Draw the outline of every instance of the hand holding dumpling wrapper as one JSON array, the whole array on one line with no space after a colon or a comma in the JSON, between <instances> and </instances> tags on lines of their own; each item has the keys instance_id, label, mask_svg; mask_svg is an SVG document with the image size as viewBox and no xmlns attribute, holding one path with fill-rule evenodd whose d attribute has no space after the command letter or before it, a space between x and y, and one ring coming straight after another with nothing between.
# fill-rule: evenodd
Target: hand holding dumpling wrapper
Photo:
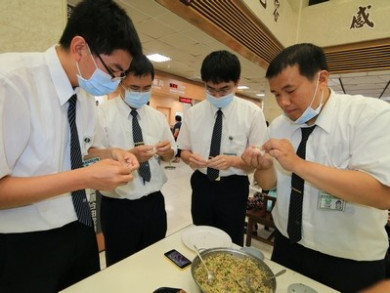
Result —
<instances>
[{"instance_id":1,"label":"hand holding dumpling wrapper","mask_svg":"<svg viewBox=\"0 0 390 293\"><path fill-rule=\"evenodd\" d=\"M258 146L252 145L251 146L247 148L241 156L245 163L250 166L257 169L263 169L268 168L273 165L272 164L272 157L264 150L262 146Z\"/></svg>"},{"instance_id":2,"label":"hand holding dumpling wrapper","mask_svg":"<svg viewBox=\"0 0 390 293\"><path fill-rule=\"evenodd\" d=\"M157 152L155 144L154 147L153 145L151 150L149 150L150 155L151 153L153 157Z\"/></svg>"},{"instance_id":3,"label":"hand holding dumpling wrapper","mask_svg":"<svg viewBox=\"0 0 390 293\"><path fill-rule=\"evenodd\" d=\"M259 152L261 156L264 156L266 152L265 153L265 149L264 151L261 146L257 145L256 148Z\"/></svg>"}]
</instances>

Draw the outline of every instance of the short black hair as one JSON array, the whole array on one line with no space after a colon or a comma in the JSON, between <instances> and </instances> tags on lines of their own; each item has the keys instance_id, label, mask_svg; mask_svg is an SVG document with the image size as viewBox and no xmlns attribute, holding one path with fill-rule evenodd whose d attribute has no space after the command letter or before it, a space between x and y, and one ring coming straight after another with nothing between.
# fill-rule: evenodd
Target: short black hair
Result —
<instances>
[{"instance_id":1,"label":"short black hair","mask_svg":"<svg viewBox=\"0 0 390 293\"><path fill-rule=\"evenodd\" d=\"M182 117L180 115L176 115L175 118L176 121L181 122L182 121Z\"/></svg>"},{"instance_id":2,"label":"short black hair","mask_svg":"<svg viewBox=\"0 0 390 293\"><path fill-rule=\"evenodd\" d=\"M314 79L316 73L321 70L328 70L328 67L325 54L322 48L310 43L302 43L300 44L296 44L286 48L279 53L271 62L267 70L266 75L267 79L274 77L281 73L287 66L291 66L298 65L299 71L302 76L304 76L310 80Z\"/></svg>"},{"instance_id":3,"label":"short black hair","mask_svg":"<svg viewBox=\"0 0 390 293\"><path fill-rule=\"evenodd\" d=\"M155 75L154 71L154 67L151 61L144 55L141 55L134 57L127 72L126 71L126 75L133 74L134 76L141 77L146 75L151 74L152 80L154 80L154 75Z\"/></svg>"},{"instance_id":4,"label":"short black hair","mask_svg":"<svg viewBox=\"0 0 390 293\"><path fill-rule=\"evenodd\" d=\"M59 41L60 45L66 49L69 49L72 39L76 36L80 36L84 38L88 44L91 50L95 54L103 54L110 55L115 49L121 49L129 52L132 57L142 54L142 48L140 40L131 19L127 14L125 10L120 7L112 0L83 0L75 7L69 19L62 35Z\"/></svg>"},{"instance_id":5,"label":"short black hair","mask_svg":"<svg viewBox=\"0 0 390 293\"><path fill-rule=\"evenodd\" d=\"M241 70L240 62L236 55L224 50L219 51L215 51L206 56L202 63L201 70L201 77L202 81L207 82L211 82L216 83L233 81L233 82L237 83L240 78Z\"/></svg>"}]
</instances>

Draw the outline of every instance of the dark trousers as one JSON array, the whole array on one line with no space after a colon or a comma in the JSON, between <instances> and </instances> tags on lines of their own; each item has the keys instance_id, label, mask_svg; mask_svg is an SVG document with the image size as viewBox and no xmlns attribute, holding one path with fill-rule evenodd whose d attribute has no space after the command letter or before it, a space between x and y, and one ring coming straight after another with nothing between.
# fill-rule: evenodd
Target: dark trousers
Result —
<instances>
[{"instance_id":1,"label":"dark trousers","mask_svg":"<svg viewBox=\"0 0 390 293\"><path fill-rule=\"evenodd\" d=\"M164 198L161 192L156 192L136 200L120 199L115 199L103 196L101 204L101 224L105 242L105 252L107 267L129 256L158 241L165 237L167 229L167 217L165 209L165 203Z\"/></svg>"},{"instance_id":2,"label":"dark trousers","mask_svg":"<svg viewBox=\"0 0 390 293\"><path fill-rule=\"evenodd\" d=\"M207 225L216 227L225 231L232 239L232 241L238 245L243 245L245 216L246 210L246 204L249 193L249 181L247 176L242 176L234 175L225 177L221 177L221 181L210 181L208 177L199 171L195 171L191 177L192 197L191 209L193 222L196 225Z\"/></svg>"},{"instance_id":3,"label":"dark trousers","mask_svg":"<svg viewBox=\"0 0 390 293\"><path fill-rule=\"evenodd\" d=\"M309 249L299 244L291 244L288 238L284 237L281 233L277 231L275 236L273 253L271 259L276 262L311 278L341 292L357 292L385 278L385 269L386 265L384 260L374 261L356 261L327 255L314 250Z\"/></svg>"},{"instance_id":4,"label":"dark trousers","mask_svg":"<svg viewBox=\"0 0 390 293\"><path fill-rule=\"evenodd\" d=\"M46 231L20 233L0 234L0 292L55 293L99 271L100 268L98 251L95 232L93 228L84 226L78 222L73 222L63 227Z\"/></svg>"}]
</instances>

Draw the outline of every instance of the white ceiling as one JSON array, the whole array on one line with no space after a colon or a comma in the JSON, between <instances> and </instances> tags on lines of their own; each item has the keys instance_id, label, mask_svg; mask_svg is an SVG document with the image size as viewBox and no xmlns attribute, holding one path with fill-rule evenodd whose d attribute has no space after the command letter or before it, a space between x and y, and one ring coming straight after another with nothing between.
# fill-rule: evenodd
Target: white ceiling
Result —
<instances>
[{"instance_id":1,"label":"white ceiling","mask_svg":"<svg viewBox=\"0 0 390 293\"><path fill-rule=\"evenodd\" d=\"M200 81L200 67L204 57L214 50L232 50L226 46L162 6L153 0L116 0L128 13L133 21L141 40L145 54L158 53L172 58L172 60L164 63L154 63L155 68L162 71L180 76L191 80ZM342 82L345 92L349 94L360 94L373 97L379 97L387 86L390 80L390 71L383 71L379 72L357 73L331 75L330 87L339 92L343 91L340 81ZM241 92L249 97L256 98L256 94L264 92L268 84L265 78L265 69L253 63L237 54L240 60L242 68L241 79L240 84L250 88ZM390 101L390 85L382 98L388 97ZM80 0L67 0L71 4L76 4Z\"/></svg>"},{"instance_id":2,"label":"white ceiling","mask_svg":"<svg viewBox=\"0 0 390 293\"><path fill-rule=\"evenodd\" d=\"M377 71L373 72L364 72L358 73L340 74L336 74L332 75L329 84L330 87L339 92L343 92L342 86L343 84L344 90L347 94L359 94L367 96L376 98L381 97L381 99L385 100L390 102L390 71Z\"/></svg>"},{"instance_id":3,"label":"white ceiling","mask_svg":"<svg viewBox=\"0 0 390 293\"><path fill-rule=\"evenodd\" d=\"M230 50L228 47L221 43L191 24L152 0L119 0L118 3L127 10L133 21L142 42L144 54L160 53L173 59L163 63L153 63L156 69L177 75L191 80L200 81L200 69L203 59L211 52L217 50ZM256 98L256 94L264 92L264 88L266 84L264 78L265 70L237 54L240 60L242 68L241 80L240 84L250 87L245 91L245 95Z\"/></svg>"}]
</instances>

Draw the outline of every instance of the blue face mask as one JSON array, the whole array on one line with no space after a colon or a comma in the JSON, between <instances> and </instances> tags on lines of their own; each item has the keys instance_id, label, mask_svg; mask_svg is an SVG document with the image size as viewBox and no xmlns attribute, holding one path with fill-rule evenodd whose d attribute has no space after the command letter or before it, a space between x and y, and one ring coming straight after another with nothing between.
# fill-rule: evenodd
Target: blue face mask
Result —
<instances>
[{"instance_id":1,"label":"blue face mask","mask_svg":"<svg viewBox=\"0 0 390 293\"><path fill-rule=\"evenodd\" d=\"M124 100L130 107L138 109L145 105L149 102L151 95L151 91L143 92L139 92L129 91L125 90L125 96Z\"/></svg>"},{"instance_id":2,"label":"blue face mask","mask_svg":"<svg viewBox=\"0 0 390 293\"><path fill-rule=\"evenodd\" d=\"M293 124L299 125L303 124L315 117L319 114L322 108L323 104L322 105L323 97L323 92L322 92L319 106L315 109L312 108L312 105L315 99L319 84L319 82L320 74L317 81L317 83L316 88L310 105L302 114L299 118L292 122L295 123Z\"/></svg>"},{"instance_id":3,"label":"blue face mask","mask_svg":"<svg viewBox=\"0 0 390 293\"><path fill-rule=\"evenodd\" d=\"M208 93L205 94L207 95L206 97L208 101L216 107L219 108L223 108L232 102L234 97L234 93L231 93L221 97L217 98L213 96Z\"/></svg>"},{"instance_id":4,"label":"blue face mask","mask_svg":"<svg viewBox=\"0 0 390 293\"><path fill-rule=\"evenodd\" d=\"M92 75L88 80L84 79L81 75L78 63L76 64L78 71L77 77L79 86L85 90L89 93L95 96L102 96L110 93L116 90L121 80L112 80L111 76L103 71L99 68L98 68L96 63L91 54L91 57L95 65L96 69Z\"/></svg>"}]
</instances>

